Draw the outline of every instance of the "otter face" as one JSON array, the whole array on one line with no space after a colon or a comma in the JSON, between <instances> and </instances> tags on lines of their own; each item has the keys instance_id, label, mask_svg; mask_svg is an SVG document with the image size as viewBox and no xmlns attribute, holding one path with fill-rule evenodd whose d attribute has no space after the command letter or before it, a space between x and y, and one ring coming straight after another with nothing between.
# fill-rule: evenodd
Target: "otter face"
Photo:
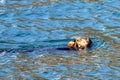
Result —
<instances>
[{"instance_id":1,"label":"otter face","mask_svg":"<svg viewBox=\"0 0 120 80\"><path fill-rule=\"evenodd\" d=\"M75 50L79 50L88 48L91 44L91 40L88 38L77 38L73 41L75 42L71 42L73 43L69 42L68 45L68 47ZM70 44L71 43L71 46Z\"/></svg>"},{"instance_id":2,"label":"otter face","mask_svg":"<svg viewBox=\"0 0 120 80\"><path fill-rule=\"evenodd\" d=\"M89 39L87 38L76 38L75 41L78 45L78 47L85 46L87 46L89 43Z\"/></svg>"}]
</instances>

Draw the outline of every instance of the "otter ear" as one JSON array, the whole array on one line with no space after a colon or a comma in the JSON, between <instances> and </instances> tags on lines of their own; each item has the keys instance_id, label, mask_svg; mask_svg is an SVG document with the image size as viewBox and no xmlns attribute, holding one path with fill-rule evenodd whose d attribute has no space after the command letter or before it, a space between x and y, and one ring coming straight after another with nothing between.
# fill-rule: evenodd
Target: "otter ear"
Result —
<instances>
[{"instance_id":1,"label":"otter ear","mask_svg":"<svg viewBox=\"0 0 120 80\"><path fill-rule=\"evenodd\" d=\"M89 38L87 36L87 41L89 41Z\"/></svg>"},{"instance_id":2,"label":"otter ear","mask_svg":"<svg viewBox=\"0 0 120 80\"><path fill-rule=\"evenodd\" d=\"M88 41L89 41L89 38L88 37L84 37L85 40Z\"/></svg>"},{"instance_id":3,"label":"otter ear","mask_svg":"<svg viewBox=\"0 0 120 80\"><path fill-rule=\"evenodd\" d=\"M86 41L89 41L90 40L87 36L86 39Z\"/></svg>"}]
</instances>

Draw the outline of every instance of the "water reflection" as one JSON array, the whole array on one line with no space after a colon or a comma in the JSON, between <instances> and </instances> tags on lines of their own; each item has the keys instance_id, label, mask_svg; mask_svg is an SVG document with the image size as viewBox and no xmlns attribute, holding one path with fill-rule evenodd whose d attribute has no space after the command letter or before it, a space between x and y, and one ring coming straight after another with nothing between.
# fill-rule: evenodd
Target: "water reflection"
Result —
<instances>
[{"instance_id":1,"label":"water reflection","mask_svg":"<svg viewBox=\"0 0 120 80\"><path fill-rule=\"evenodd\" d=\"M91 80L102 79L100 80L109 79L119 79L120 69L119 70L120 63L119 57L120 49L119 51L120 38L119 34L120 28L120 0L108 0L110 1L104 0L61 0L62 1L56 0L42 0L38 1L34 0L25 0L27 1L21 0L12 0L14 1L1 0L0 3L0 46L0 80L18 80L16 79L24 80L28 80L26 79L32 80L36 79L37 80L68 80L66 79L73 80L77 80L81 79L86 80L93 79ZM82 51L60 50L66 48L67 43L75 38L81 36L89 36L93 40L94 44L89 51Z\"/></svg>"}]
</instances>

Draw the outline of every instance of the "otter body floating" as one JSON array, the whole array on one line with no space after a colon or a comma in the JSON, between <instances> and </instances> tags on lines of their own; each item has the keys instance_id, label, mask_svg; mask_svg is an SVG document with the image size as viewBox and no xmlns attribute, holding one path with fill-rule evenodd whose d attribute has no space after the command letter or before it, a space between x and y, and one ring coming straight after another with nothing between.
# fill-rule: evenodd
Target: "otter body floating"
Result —
<instances>
[{"instance_id":1,"label":"otter body floating","mask_svg":"<svg viewBox=\"0 0 120 80\"><path fill-rule=\"evenodd\" d=\"M4 52L8 52L10 53L13 52L11 53L15 52L26 53L38 52L42 52L42 54L45 50L46 52L53 51L51 52L57 51L55 52L64 51L72 51L70 50L75 51L84 50L88 49L86 50L93 50L109 46L110 45L105 42L105 41L98 37L92 37L88 38L82 37L83 38L70 39L56 40L44 41L45 45L47 43L49 44L42 46L44 45L37 46L36 48L36 45L32 45L31 47L31 45L27 45L27 47L23 45L23 46L20 47L22 48L13 49L15 48L11 49L12 48L6 49L0 49L0 54ZM67 45L68 42L68 47Z\"/></svg>"}]
</instances>

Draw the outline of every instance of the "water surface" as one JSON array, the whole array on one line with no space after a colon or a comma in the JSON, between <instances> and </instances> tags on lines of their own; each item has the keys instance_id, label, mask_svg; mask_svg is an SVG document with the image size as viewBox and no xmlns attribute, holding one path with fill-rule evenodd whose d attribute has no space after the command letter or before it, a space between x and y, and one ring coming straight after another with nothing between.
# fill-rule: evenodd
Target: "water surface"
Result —
<instances>
[{"instance_id":1,"label":"water surface","mask_svg":"<svg viewBox=\"0 0 120 80\"><path fill-rule=\"evenodd\" d=\"M1 0L0 3L0 67L0 79L3 80L119 80L120 78L120 50L120 0L5 0ZM87 36L91 37L94 42L95 42L93 48L89 51L79 51L59 50L55 49L58 48L67 47L67 43L75 38L80 36Z\"/></svg>"}]
</instances>

